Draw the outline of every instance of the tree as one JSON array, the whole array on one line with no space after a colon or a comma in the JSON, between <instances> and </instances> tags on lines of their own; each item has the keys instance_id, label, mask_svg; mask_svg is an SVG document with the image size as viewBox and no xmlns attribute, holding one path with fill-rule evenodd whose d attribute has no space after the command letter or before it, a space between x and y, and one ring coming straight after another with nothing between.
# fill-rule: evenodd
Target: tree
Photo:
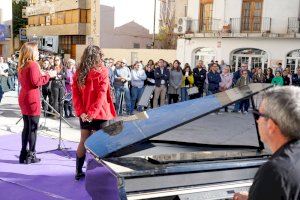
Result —
<instances>
[{"instance_id":1,"label":"tree","mask_svg":"<svg viewBox=\"0 0 300 200\"><path fill-rule=\"evenodd\" d=\"M157 34L157 39L160 43L161 48L164 49L174 49L176 48L177 36L174 32L174 28L176 27L175 18L175 6L174 1L166 0L162 1L161 0L161 4L160 23L160 28L158 36Z\"/></svg>"},{"instance_id":2,"label":"tree","mask_svg":"<svg viewBox=\"0 0 300 200\"><path fill-rule=\"evenodd\" d=\"M19 36L19 29L21 28L25 28L27 24L27 20L26 18L22 18L22 11L23 7L27 6L27 1L25 0L13 0L12 5L13 23L13 34L15 38L18 34Z\"/></svg>"}]
</instances>

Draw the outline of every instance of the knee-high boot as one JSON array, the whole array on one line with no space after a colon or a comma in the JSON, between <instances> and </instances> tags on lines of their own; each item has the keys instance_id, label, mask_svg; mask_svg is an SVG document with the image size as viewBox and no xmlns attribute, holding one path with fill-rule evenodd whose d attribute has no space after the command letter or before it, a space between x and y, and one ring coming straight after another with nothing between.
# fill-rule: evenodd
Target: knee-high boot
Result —
<instances>
[{"instance_id":1,"label":"knee-high boot","mask_svg":"<svg viewBox=\"0 0 300 200\"><path fill-rule=\"evenodd\" d=\"M84 154L84 156L80 158L77 156L76 157L76 169L75 180L79 180L84 177L85 177L85 173L83 173L82 168L84 164L85 158L86 157Z\"/></svg>"}]
</instances>

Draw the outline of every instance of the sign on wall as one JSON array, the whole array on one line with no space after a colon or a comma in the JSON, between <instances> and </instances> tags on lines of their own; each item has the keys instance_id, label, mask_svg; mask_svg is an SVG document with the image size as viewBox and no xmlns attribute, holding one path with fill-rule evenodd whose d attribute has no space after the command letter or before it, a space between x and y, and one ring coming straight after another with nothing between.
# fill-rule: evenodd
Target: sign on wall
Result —
<instances>
[{"instance_id":1,"label":"sign on wall","mask_svg":"<svg viewBox=\"0 0 300 200\"><path fill-rule=\"evenodd\" d=\"M6 29L5 25L1 24L0 25L0 41L4 41L5 39L5 35Z\"/></svg>"},{"instance_id":2,"label":"sign on wall","mask_svg":"<svg viewBox=\"0 0 300 200\"><path fill-rule=\"evenodd\" d=\"M20 27L19 32L20 41L27 41L28 40L26 32L26 29L25 28L21 28Z\"/></svg>"}]
</instances>

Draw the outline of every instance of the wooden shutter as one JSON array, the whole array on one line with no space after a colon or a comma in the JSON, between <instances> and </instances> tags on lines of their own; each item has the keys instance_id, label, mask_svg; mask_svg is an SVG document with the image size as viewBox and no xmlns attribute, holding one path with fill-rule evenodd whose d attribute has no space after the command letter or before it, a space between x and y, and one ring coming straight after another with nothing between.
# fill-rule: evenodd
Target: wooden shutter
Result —
<instances>
[{"instance_id":1,"label":"wooden shutter","mask_svg":"<svg viewBox=\"0 0 300 200\"><path fill-rule=\"evenodd\" d=\"M80 10L80 23L86 23L87 21L87 10Z\"/></svg>"},{"instance_id":2,"label":"wooden shutter","mask_svg":"<svg viewBox=\"0 0 300 200\"><path fill-rule=\"evenodd\" d=\"M57 21L58 25L61 25L65 24L65 12L59 12L57 15Z\"/></svg>"},{"instance_id":3,"label":"wooden shutter","mask_svg":"<svg viewBox=\"0 0 300 200\"><path fill-rule=\"evenodd\" d=\"M80 19L80 10L78 9L76 10L72 10L72 23L79 23Z\"/></svg>"},{"instance_id":4,"label":"wooden shutter","mask_svg":"<svg viewBox=\"0 0 300 200\"><path fill-rule=\"evenodd\" d=\"M66 11L65 14L65 23L68 24L72 23L72 10L68 10L70 11Z\"/></svg>"}]
</instances>

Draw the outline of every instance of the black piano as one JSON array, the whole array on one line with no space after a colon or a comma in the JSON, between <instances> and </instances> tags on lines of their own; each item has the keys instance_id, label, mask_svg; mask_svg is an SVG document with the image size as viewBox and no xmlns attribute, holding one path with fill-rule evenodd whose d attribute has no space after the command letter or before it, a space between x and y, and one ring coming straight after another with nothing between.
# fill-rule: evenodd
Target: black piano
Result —
<instances>
[{"instance_id":1,"label":"black piano","mask_svg":"<svg viewBox=\"0 0 300 200\"><path fill-rule=\"evenodd\" d=\"M190 200L197 199L226 199L231 198L235 192L248 191L255 173L262 164L266 162L270 155L270 151L266 149L260 139L256 122L250 110L248 115L227 113L217 114L220 109L246 98L250 100L252 109L256 109L260 97L258 94L271 87L271 84L252 84L246 86L231 89L214 95L175 104L168 105L147 111L148 119L116 123L116 127L106 130L101 130L95 133L86 141L85 146L95 159L90 162L87 167L86 188L95 199L102 199L96 195L97 185L104 184L94 180L101 180L102 172L96 173L89 173L89 165L93 166L93 170L97 169L97 165L108 172L115 181L115 193L117 192L118 199L171 199ZM233 137L238 134L241 138L245 133L245 140L236 144ZM239 118L247 116L247 124L242 125L243 120ZM236 115L229 123L229 115ZM93 177L88 176L99 176L99 178Z\"/></svg>"}]
</instances>

